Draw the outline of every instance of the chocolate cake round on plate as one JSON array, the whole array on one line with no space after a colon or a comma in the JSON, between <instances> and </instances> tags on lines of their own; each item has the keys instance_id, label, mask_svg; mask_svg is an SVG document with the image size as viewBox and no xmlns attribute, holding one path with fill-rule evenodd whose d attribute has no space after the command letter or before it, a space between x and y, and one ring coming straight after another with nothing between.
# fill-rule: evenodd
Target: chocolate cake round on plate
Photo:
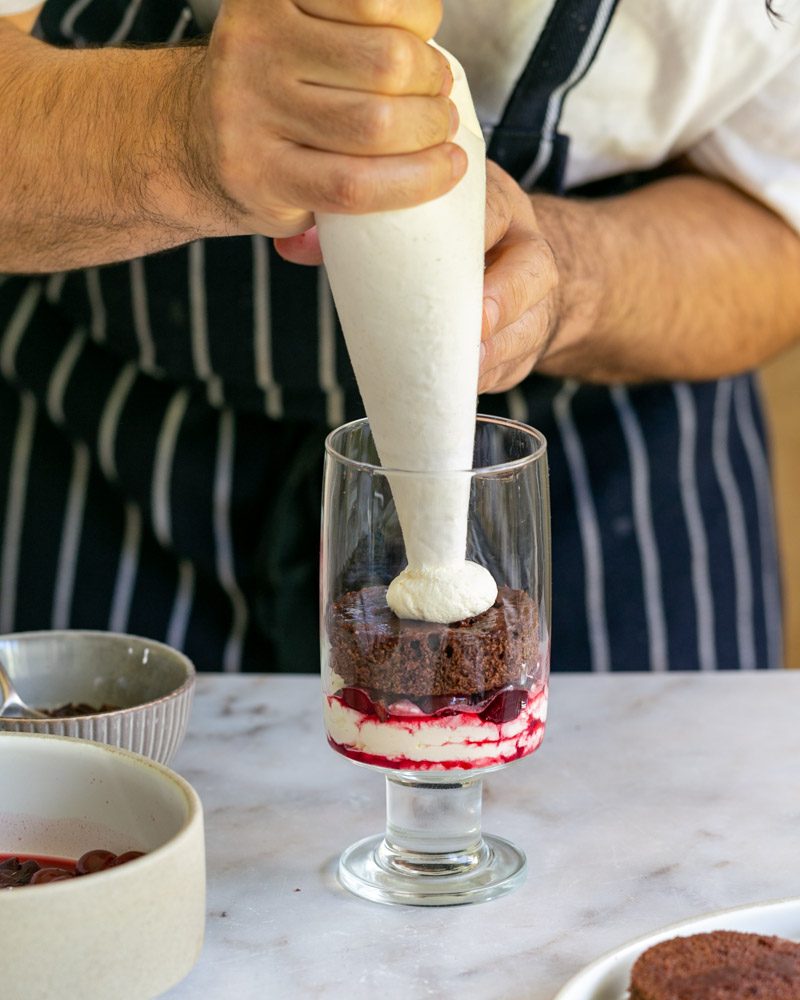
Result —
<instances>
[{"instance_id":1,"label":"chocolate cake round on plate","mask_svg":"<svg viewBox=\"0 0 800 1000\"><path fill-rule=\"evenodd\" d=\"M708 933L673 938L650 947L638 958L631 971L630 1000L800 1000L800 943L773 936L727 931L716 931Z\"/></svg>"}]
</instances>

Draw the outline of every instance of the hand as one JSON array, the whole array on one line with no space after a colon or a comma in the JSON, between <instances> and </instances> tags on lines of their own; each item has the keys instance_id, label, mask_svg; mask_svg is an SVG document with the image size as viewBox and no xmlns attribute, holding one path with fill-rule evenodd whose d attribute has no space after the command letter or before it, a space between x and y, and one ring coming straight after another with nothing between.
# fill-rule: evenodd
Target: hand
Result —
<instances>
[{"instance_id":1,"label":"hand","mask_svg":"<svg viewBox=\"0 0 800 1000\"><path fill-rule=\"evenodd\" d=\"M448 141L457 128L457 113L448 98L453 79L446 59L424 41L434 34L441 17L441 0L224 0L209 42L186 139L194 185L205 189L233 221L258 232L277 237L299 234L310 227L314 211L360 213L407 207L440 196L456 184L466 169L466 154Z\"/></svg>"},{"instance_id":2,"label":"hand","mask_svg":"<svg viewBox=\"0 0 800 1000\"><path fill-rule=\"evenodd\" d=\"M514 180L495 163L487 161L486 257L479 392L499 392L508 390L526 377L550 343L556 328L559 275L552 249L540 231L531 201ZM316 226L301 234L275 241L276 249L286 259L298 264L313 265L323 263Z\"/></svg>"},{"instance_id":3,"label":"hand","mask_svg":"<svg viewBox=\"0 0 800 1000\"><path fill-rule=\"evenodd\" d=\"M531 200L513 179L495 163L488 161L487 166L486 261L481 362L479 384L479 392L503 392L515 386L527 376L550 343L557 327L559 275L554 253L540 230Z\"/></svg>"}]
</instances>

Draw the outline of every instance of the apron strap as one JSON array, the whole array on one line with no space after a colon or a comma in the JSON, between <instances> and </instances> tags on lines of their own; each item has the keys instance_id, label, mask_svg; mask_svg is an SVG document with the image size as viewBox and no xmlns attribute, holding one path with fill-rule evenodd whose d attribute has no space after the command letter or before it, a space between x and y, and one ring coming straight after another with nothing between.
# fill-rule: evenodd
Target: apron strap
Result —
<instances>
[{"instance_id":1,"label":"apron strap","mask_svg":"<svg viewBox=\"0 0 800 1000\"><path fill-rule=\"evenodd\" d=\"M588 72L603 39L619 0L555 0L549 16L525 68L519 78L489 144L488 157L497 162L528 190L534 186L556 193L562 193L570 138L557 131L565 96Z\"/></svg>"}]
</instances>

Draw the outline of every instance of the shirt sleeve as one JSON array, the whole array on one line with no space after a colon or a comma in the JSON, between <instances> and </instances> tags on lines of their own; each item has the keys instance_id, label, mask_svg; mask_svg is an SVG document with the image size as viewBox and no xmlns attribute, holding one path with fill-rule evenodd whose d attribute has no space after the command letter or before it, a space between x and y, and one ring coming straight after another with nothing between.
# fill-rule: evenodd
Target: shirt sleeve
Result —
<instances>
[{"instance_id":1,"label":"shirt sleeve","mask_svg":"<svg viewBox=\"0 0 800 1000\"><path fill-rule=\"evenodd\" d=\"M800 54L759 91L689 150L686 154L694 165L704 173L729 181L772 209L800 233Z\"/></svg>"}]
</instances>

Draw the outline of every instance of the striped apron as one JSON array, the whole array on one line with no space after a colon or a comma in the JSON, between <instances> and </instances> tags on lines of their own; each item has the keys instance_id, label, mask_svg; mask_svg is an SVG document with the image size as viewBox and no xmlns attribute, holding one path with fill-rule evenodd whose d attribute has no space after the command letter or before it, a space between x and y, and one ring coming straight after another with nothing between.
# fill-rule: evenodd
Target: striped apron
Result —
<instances>
[{"instance_id":1,"label":"striped apron","mask_svg":"<svg viewBox=\"0 0 800 1000\"><path fill-rule=\"evenodd\" d=\"M318 521L323 438L329 427L363 414L324 272L285 263L262 236L199 241L153 257L44 277L0 276L0 631L73 627L128 631L163 640L187 651L200 669L314 671L318 663L317 620ZM752 378L608 388L533 376L509 393L483 397L480 410L519 418L540 427L549 440L553 520L553 666L556 671L777 667L781 658L780 602L768 464L760 407ZM570 139L557 131L561 105L590 65L614 10L615 0L558 0L491 140L490 154L529 188L561 192ZM36 31L54 45L77 46L178 40L200 32L183 0L48 0Z\"/></svg>"}]
</instances>

